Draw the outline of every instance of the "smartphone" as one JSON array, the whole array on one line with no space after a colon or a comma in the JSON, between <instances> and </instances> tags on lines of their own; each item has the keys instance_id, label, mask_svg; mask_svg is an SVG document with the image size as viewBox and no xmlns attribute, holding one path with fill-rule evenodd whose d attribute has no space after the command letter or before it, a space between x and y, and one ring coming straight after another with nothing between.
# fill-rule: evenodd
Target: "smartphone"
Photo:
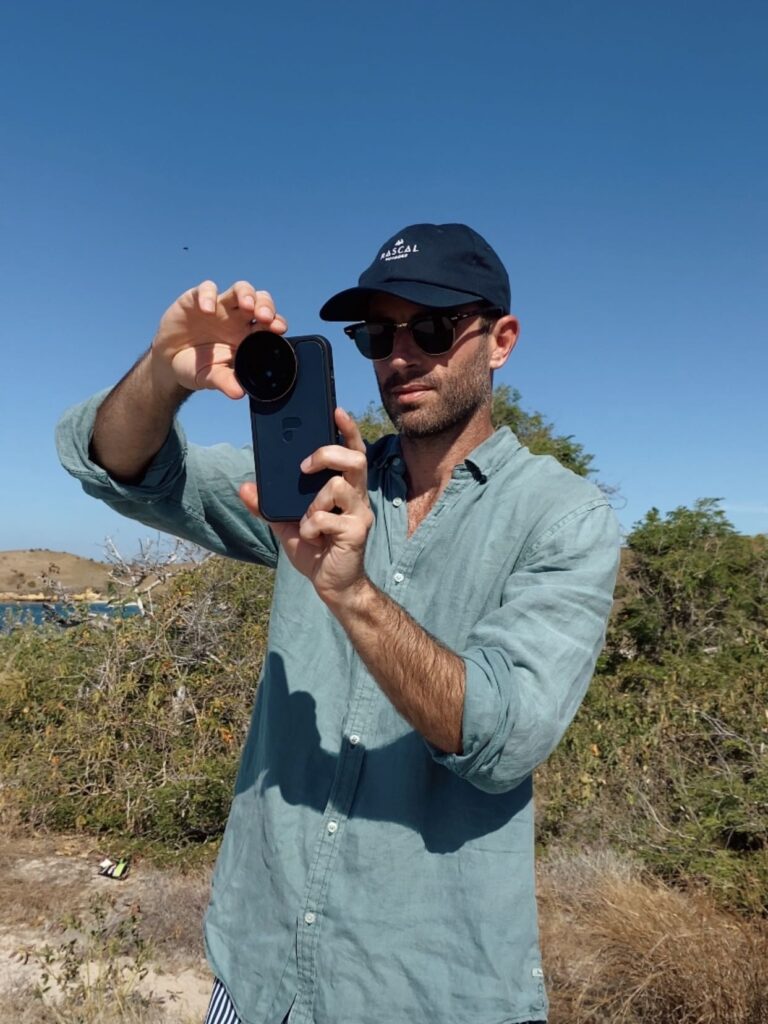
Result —
<instances>
[{"instance_id":1,"label":"smartphone","mask_svg":"<svg viewBox=\"0 0 768 1024\"><path fill-rule=\"evenodd\" d=\"M340 443L334 417L336 405L331 346L327 339L319 335L284 337L268 331L257 331L245 338L236 351L234 368L236 376L249 398L256 478L261 514L271 522L296 521L302 517L320 489L334 474L331 470L304 475L299 468L304 458L323 445Z\"/></svg>"}]
</instances>

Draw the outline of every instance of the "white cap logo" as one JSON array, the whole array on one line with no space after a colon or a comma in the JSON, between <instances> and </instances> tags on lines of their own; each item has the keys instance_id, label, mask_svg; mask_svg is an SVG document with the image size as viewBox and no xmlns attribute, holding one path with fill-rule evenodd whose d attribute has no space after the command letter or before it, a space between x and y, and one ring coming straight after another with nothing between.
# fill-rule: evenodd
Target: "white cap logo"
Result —
<instances>
[{"instance_id":1,"label":"white cap logo","mask_svg":"<svg viewBox=\"0 0 768 1024\"><path fill-rule=\"evenodd\" d=\"M400 238L394 244L392 248L384 251L380 254L380 260L387 261L402 259L406 258L413 253L417 253L420 251L417 244L410 245L406 243L404 238Z\"/></svg>"}]
</instances>

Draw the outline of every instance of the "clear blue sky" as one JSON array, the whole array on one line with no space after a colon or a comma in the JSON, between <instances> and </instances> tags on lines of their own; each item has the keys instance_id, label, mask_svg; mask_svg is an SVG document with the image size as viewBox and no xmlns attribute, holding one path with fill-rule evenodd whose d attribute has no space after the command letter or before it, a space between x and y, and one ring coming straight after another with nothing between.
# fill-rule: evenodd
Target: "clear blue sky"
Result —
<instances>
[{"instance_id":1,"label":"clear blue sky","mask_svg":"<svg viewBox=\"0 0 768 1024\"><path fill-rule=\"evenodd\" d=\"M522 340L498 381L520 388L525 408L538 410L594 453L599 479L621 488L620 520L627 529L653 505L665 510L706 496L721 497L731 520L742 532L768 532L768 385L766 276L768 245L768 7L759 2L521 2L517 0L245 3L31 2L7 5L0 40L0 214L3 372L0 376L0 549L45 547L98 556L107 534L129 555L147 532L86 497L58 465L51 438L62 409L117 380L148 344L162 311L183 289L209 276L224 286L241 277L272 291L296 334L319 330L318 309L328 295L353 283L382 241L407 223L465 221L486 235L508 266ZM216 394L202 394L187 403L182 418L191 440L247 442L247 408ZM339 402L359 412L376 396L373 374L335 324L326 327L335 351Z\"/></svg>"}]
</instances>

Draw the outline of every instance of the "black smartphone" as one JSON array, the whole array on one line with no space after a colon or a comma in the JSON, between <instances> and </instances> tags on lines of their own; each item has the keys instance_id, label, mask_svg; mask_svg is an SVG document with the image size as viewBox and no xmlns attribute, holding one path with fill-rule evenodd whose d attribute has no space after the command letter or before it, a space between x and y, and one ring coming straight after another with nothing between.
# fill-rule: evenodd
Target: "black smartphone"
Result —
<instances>
[{"instance_id":1,"label":"black smartphone","mask_svg":"<svg viewBox=\"0 0 768 1024\"><path fill-rule=\"evenodd\" d=\"M323 445L340 443L334 417L336 405L331 346L327 339L319 335L284 337L268 331L257 331L246 337L236 351L234 370L237 378L249 398L256 476L261 514L270 522L299 521L323 484L334 475L330 470L305 475L299 468L304 458Z\"/></svg>"}]
</instances>

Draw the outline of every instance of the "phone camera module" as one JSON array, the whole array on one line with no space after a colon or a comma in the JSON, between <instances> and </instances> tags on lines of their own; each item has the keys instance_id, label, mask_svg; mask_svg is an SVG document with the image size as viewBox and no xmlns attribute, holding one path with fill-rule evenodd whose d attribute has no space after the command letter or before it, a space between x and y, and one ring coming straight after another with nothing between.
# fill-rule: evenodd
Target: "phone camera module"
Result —
<instances>
[{"instance_id":1,"label":"phone camera module","mask_svg":"<svg viewBox=\"0 0 768 1024\"><path fill-rule=\"evenodd\" d=\"M254 399L261 402L276 402L291 392L297 376L298 367L294 348L288 340L271 332L259 331L247 336L241 343L235 355L234 372L243 389Z\"/></svg>"}]
</instances>

